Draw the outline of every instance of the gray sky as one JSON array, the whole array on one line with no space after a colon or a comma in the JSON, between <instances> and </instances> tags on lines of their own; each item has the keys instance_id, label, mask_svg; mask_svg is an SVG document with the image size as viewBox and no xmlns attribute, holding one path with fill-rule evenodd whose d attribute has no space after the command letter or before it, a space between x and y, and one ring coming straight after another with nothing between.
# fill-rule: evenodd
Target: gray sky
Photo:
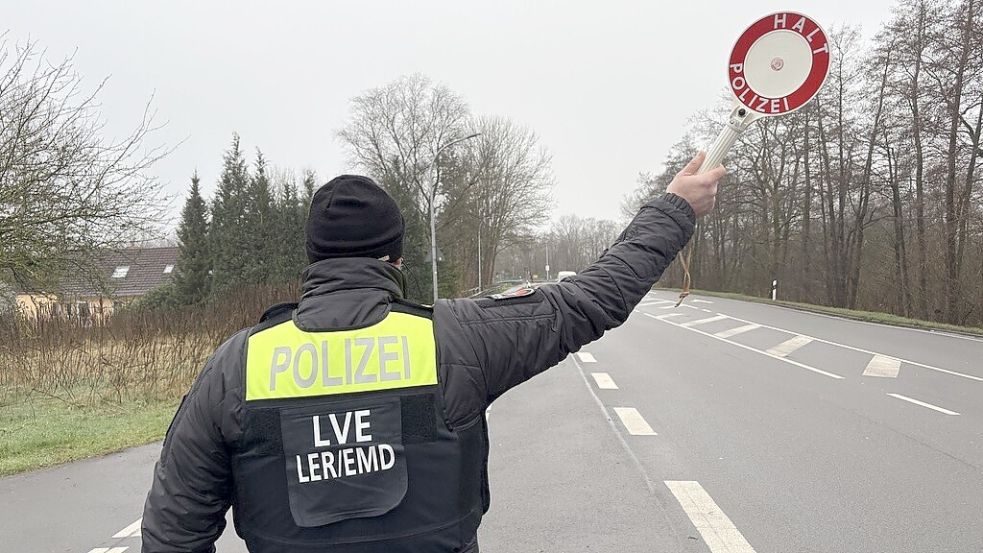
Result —
<instances>
[{"instance_id":1,"label":"gray sky","mask_svg":"<svg viewBox=\"0 0 983 553\"><path fill-rule=\"evenodd\" d=\"M159 121L168 123L157 137L167 144L184 143L155 169L170 194L182 196L196 167L209 194L215 185L223 152L236 130L251 155L257 145L276 167L316 169L322 181L351 168L334 134L346 121L351 96L409 73L420 72L464 95L475 113L504 115L534 129L551 152L556 180L554 213L617 218L621 197L635 187L638 172L658 170L668 147L682 135L688 117L717 100L726 82L726 58L739 33L758 17L782 9L807 13L828 28L847 22L861 25L868 38L890 14L890 0L746 1L536 2L513 0L480 3L415 1L339 2L170 1L166 2L47 2L3 0L3 22L12 40L36 39L54 57L76 52L76 67L92 87L105 76L111 77L100 98L110 133L133 127L152 93Z\"/></svg>"}]
</instances>

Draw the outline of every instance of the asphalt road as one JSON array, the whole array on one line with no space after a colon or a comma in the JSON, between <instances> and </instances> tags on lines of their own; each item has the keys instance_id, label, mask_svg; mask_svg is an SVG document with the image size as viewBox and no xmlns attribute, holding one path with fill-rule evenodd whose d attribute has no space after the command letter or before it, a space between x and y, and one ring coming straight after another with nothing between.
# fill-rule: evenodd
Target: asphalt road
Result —
<instances>
[{"instance_id":1,"label":"asphalt road","mask_svg":"<svg viewBox=\"0 0 983 553\"><path fill-rule=\"evenodd\" d=\"M497 401L490 410L492 508L479 532L483 551L532 552L549 551L746 553L753 552L983 552L983 340L855 322L760 304L696 296L674 310L670 292L653 292L622 327ZM140 550L134 532L159 446L147 446L102 458L0 480L0 551L122 553ZM221 552L245 551L230 529L218 544Z\"/></svg>"}]
</instances>

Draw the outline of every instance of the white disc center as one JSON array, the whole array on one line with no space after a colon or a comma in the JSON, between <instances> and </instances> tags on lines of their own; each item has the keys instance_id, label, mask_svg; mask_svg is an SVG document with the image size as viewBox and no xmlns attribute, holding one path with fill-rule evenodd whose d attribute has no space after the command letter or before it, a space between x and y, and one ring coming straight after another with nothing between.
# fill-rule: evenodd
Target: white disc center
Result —
<instances>
[{"instance_id":1,"label":"white disc center","mask_svg":"<svg viewBox=\"0 0 983 553\"><path fill-rule=\"evenodd\" d=\"M787 30L775 30L764 35L752 44L745 58L744 71L747 83L755 92L764 97L777 98L787 96L803 85L811 71L813 54L808 42L800 33Z\"/></svg>"}]
</instances>

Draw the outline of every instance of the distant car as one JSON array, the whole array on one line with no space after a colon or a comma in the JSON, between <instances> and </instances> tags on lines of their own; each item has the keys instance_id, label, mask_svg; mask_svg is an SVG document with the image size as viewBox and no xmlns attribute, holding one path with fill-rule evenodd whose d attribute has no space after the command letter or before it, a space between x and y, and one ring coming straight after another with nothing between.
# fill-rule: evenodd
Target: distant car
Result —
<instances>
[{"instance_id":1,"label":"distant car","mask_svg":"<svg viewBox=\"0 0 983 553\"><path fill-rule=\"evenodd\" d=\"M569 277L577 275L575 271L559 271L557 274L557 282L559 282Z\"/></svg>"}]
</instances>

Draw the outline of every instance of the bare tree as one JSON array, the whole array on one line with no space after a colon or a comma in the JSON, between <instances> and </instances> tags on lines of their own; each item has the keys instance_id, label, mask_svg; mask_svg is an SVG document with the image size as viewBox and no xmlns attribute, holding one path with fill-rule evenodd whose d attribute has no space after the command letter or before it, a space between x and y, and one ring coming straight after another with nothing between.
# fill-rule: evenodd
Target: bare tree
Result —
<instances>
[{"instance_id":1,"label":"bare tree","mask_svg":"<svg viewBox=\"0 0 983 553\"><path fill-rule=\"evenodd\" d=\"M960 275L962 263L959 255L962 221L966 214L961 211L967 206L962 202L963 194L958 192L957 167L960 161L960 137L961 123L965 123L963 100L973 78L980 77L981 65L977 59L981 45L979 27L983 19L980 0L966 0L958 4L950 13L949 25L955 32L941 34L938 60L930 68L944 100L946 132L944 192L945 276L945 318L947 322L958 323L961 319L960 307L961 287ZM975 167L975 151L974 147L968 182L962 183L966 190L966 197L972 193L972 171ZM971 135L974 126L967 124Z\"/></svg>"},{"instance_id":2,"label":"bare tree","mask_svg":"<svg viewBox=\"0 0 983 553\"><path fill-rule=\"evenodd\" d=\"M74 71L71 57L51 64L33 42L18 46L3 41L0 54L0 278L14 279L19 285L43 288L53 285L67 269L84 269L100 250L118 248L137 240L154 236L164 215L164 203L159 185L146 170L166 152L162 147L146 147L145 142L154 129L149 103L135 129L121 139L108 139L96 99L106 81L101 82L92 93L83 93L82 78Z\"/></svg>"},{"instance_id":3,"label":"bare tree","mask_svg":"<svg viewBox=\"0 0 983 553\"><path fill-rule=\"evenodd\" d=\"M479 138L462 147L456 165L448 169L448 202L441 218L441 225L457 237L458 256L466 259L467 272L461 275L469 282L490 282L496 257L501 248L531 233L531 229L545 222L549 211L549 194L553 181L550 155L540 144L535 132L501 117L479 117L475 126L480 133ZM479 279L477 271L480 265L482 274Z\"/></svg>"},{"instance_id":4,"label":"bare tree","mask_svg":"<svg viewBox=\"0 0 983 553\"><path fill-rule=\"evenodd\" d=\"M426 76L417 74L401 78L385 86L369 90L352 100L352 116L347 126L338 133L356 165L381 181L405 188L413 196L414 202L412 206L422 217L428 214L432 202L438 201L441 193L439 179L434 178L433 170L437 155L442 146L464 136L469 124L469 111L463 99L445 86L433 84Z\"/></svg>"},{"instance_id":5,"label":"bare tree","mask_svg":"<svg viewBox=\"0 0 983 553\"><path fill-rule=\"evenodd\" d=\"M607 219L585 218L574 215L564 215L553 221L548 230L519 237L503 248L495 266L495 274L502 278L528 279L545 278L545 265L548 258L551 268L551 279L559 271L580 271L597 259L614 241L622 226Z\"/></svg>"},{"instance_id":6,"label":"bare tree","mask_svg":"<svg viewBox=\"0 0 983 553\"><path fill-rule=\"evenodd\" d=\"M983 158L983 1L900 0L893 17L875 37L872 47L862 48L855 31L847 27L832 32L832 71L819 97L802 112L773 121L763 121L742 136L727 162L731 172L722 184L714 212L700 220L694 236L693 275L698 286L762 294L773 276L780 278L784 298L912 315L961 324L983 324L983 192L979 167ZM669 158L686 157L712 137L703 117L698 117ZM648 176L628 202L632 206L665 185L679 166L667 162L665 170ZM679 272L671 268L666 277L678 281Z\"/></svg>"},{"instance_id":7,"label":"bare tree","mask_svg":"<svg viewBox=\"0 0 983 553\"><path fill-rule=\"evenodd\" d=\"M385 86L369 90L352 100L352 116L346 127L339 132L339 137L348 149L355 164L387 186L395 189L393 195L409 204L405 207L414 210L417 218L430 221L431 231L431 252L437 251L433 243L435 223L434 218L444 193L440 171L442 162L438 158L445 147L467 138L470 114L464 100L445 86L433 84L427 77L417 74L401 78ZM433 279L437 276L434 262ZM435 296L437 285L434 281Z\"/></svg>"}]
</instances>

